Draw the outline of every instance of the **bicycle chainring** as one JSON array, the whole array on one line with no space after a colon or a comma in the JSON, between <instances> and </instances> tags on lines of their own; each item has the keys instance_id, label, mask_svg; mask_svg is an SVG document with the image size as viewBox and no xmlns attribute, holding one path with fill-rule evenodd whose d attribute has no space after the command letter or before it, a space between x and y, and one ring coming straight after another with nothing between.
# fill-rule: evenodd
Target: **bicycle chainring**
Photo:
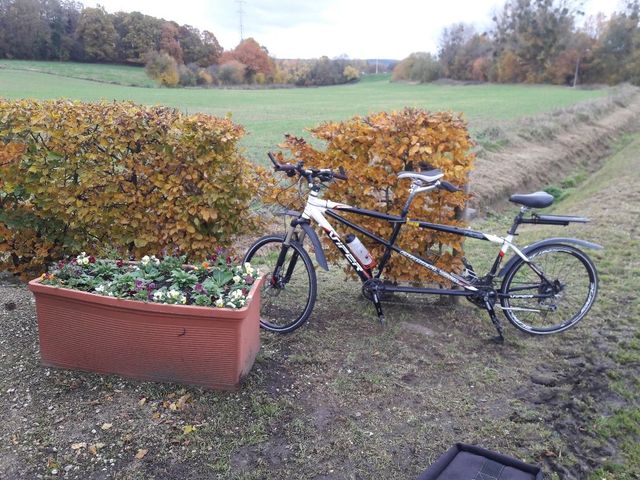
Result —
<instances>
[{"instance_id":1,"label":"bicycle chainring","mask_svg":"<svg viewBox=\"0 0 640 480\"><path fill-rule=\"evenodd\" d=\"M374 292L377 293L379 300L382 300L384 296L385 286L382 280L375 278L367 280L362 287L362 293L364 297L368 300L373 301L373 296Z\"/></svg>"}]
</instances>

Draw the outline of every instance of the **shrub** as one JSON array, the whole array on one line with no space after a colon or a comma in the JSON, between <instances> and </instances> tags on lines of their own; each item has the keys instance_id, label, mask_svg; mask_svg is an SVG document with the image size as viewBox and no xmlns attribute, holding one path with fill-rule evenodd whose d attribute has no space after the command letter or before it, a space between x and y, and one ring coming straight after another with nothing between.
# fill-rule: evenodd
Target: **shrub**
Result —
<instances>
[{"instance_id":1,"label":"shrub","mask_svg":"<svg viewBox=\"0 0 640 480\"><path fill-rule=\"evenodd\" d=\"M422 83L431 82L440 78L442 67L436 58L429 53L420 52L413 53L408 57L400 62L394 69L392 77L393 81L404 80L409 80Z\"/></svg>"},{"instance_id":2,"label":"shrub","mask_svg":"<svg viewBox=\"0 0 640 480\"><path fill-rule=\"evenodd\" d=\"M348 65L344 68L343 72L343 76L346 80L347 81L352 81L357 80L360 76L360 72L354 67L350 65Z\"/></svg>"},{"instance_id":3,"label":"shrub","mask_svg":"<svg viewBox=\"0 0 640 480\"><path fill-rule=\"evenodd\" d=\"M213 82L213 78L209 72L205 69L199 69L197 73L197 81L198 85L211 85Z\"/></svg>"},{"instance_id":4,"label":"shrub","mask_svg":"<svg viewBox=\"0 0 640 480\"><path fill-rule=\"evenodd\" d=\"M179 65L179 84L182 86L195 86L197 82L197 78L195 72L188 67L184 65Z\"/></svg>"},{"instance_id":5,"label":"shrub","mask_svg":"<svg viewBox=\"0 0 640 480\"><path fill-rule=\"evenodd\" d=\"M162 85L172 87L178 85L180 78L178 67L176 60L166 52L159 52L155 51L148 54L145 69L148 76Z\"/></svg>"},{"instance_id":6,"label":"shrub","mask_svg":"<svg viewBox=\"0 0 640 480\"><path fill-rule=\"evenodd\" d=\"M244 131L229 120L205 115L186 116L173 109L162 107L143 107L128 103L87 104L65 101L0 101L0 139L18 147L0 146L0 203L0 253L0 270L8 270L24 276L41 273L45 265L67 254L88 249L100 253L116 249L123 255L139 256L150 250L175 249L191 256L205 256L214 245L228 245L235 234L251 232L258 221L248 210L258 182L251 177L259 170L239 154L237 144Z\"/></svg>"},{"instance_id":7,"label":"shrub","mask_svg":"<svg viewBox=\"0 0 640 480\"><path fill-rule=\"evenodd\" d=\"M349 177L347 182L336 181L331 185L327 196L333 200L364 208L399 214L408 196L409 180L397 180L397 172L422 167L443 169L446 180L461 186L465 184L472 165L473 156L469 151L472 145L464 121L450 113L432 113L415 109L406 109L401 112L373 114L365 118L357 117L341 123L327 123L310 130L315 137L326 142L326 149L320 150L299 138L287 136L283 146L296 160L305 160L305 165L324 168L345 168ZM404 248L422 254L435 250L441 253L436 265L457 268L461 267L462 237L406 226L398 241ZM461 192L434 191L428 194L417 195L409 212L411 217L424 219L431 222L461 225L459 218L467 197ZM428 277L423 269L416 270L415 265L397 254L391 258L386 276L396 280L423 281ZM376 234L388 238L391 228L388 222L358 215L357 220ZM294 204L298 198L295 189L286 190L286 185L275 188L270 192L269 199ZM381 258L383 247L361 239L370 249L374 257ZM335 260L342 257L335 249L328 249L328 258ZM342 235L347 231L337 226Z\"/></svg>"},{"instance_id":8,"label":"shrub","mask_svg":"<svg viewBox=\"0 0 640 480\"><path fill-rule=\"evenodd\" d=\"M235 85L244 83L245 76L246 66L238 61L232 60L226 63L222 64L219 68L218 73L218 77L221 83L229 85Z\"/></svg>"}]
</instances>

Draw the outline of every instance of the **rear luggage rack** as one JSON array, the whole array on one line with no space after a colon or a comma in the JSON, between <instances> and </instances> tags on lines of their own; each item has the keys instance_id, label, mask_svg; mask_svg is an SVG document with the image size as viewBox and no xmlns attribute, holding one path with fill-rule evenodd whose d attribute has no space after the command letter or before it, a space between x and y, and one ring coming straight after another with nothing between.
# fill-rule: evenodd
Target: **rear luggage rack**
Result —
<instances>
[{"instance_id":1,"label":"rear luggage rack","mask_svg":"<svg viewBox=\"0 0 640 480\"><path fill-rule=\"evenodd\" d=\"M522 218L519 223L524 224L538 224L555 225L566 226L570 223L586 223L590 221L588 218L582 217L573 216L555 215L542 215L533 213L531 218Z\"/></svg>"}]
</instances>

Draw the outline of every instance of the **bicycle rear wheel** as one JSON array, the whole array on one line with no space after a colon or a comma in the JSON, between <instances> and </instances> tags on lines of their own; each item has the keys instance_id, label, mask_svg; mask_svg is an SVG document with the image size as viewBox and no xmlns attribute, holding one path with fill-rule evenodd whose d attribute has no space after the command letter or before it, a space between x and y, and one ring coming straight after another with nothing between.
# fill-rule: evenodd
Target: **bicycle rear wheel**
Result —
<instances>
[{"instance_id":1,"label":"bicycle rear wheel","mask_svg":"<svg viewBox=\"0 0 640 480\"><path fill-rule=\"evenodd\" d=\"M500 301L506 318L517 328L528 333L541 335L561 332L573 326L585 317L596 299L598 284L597 272L590 258L577 248L563 244L552 244L539 247L526 254L543 275L539 275L528 263L522 260L514 264L506 274L502 284Z\"/></svg>"},{"instance_id":2,"label":"bicycle rear wheel","mask_svg":"<svg viewBox=\"0 0 640 480\"><path fill-rule=\"evenodd\" d=\"M315 303L317 291L317 284L315 272L311 259L308 254L298 242L292 242L288 247L284 245L284 236L278 235L271 235L260 238L252 245L245 255L244 262L250 262L253 267L259 269L261 274L266 276L261 293L261 300L260 323L261 327L272 332L285 333L291 332L304 324L311 314Z\"/></svg>"}]
</instances>

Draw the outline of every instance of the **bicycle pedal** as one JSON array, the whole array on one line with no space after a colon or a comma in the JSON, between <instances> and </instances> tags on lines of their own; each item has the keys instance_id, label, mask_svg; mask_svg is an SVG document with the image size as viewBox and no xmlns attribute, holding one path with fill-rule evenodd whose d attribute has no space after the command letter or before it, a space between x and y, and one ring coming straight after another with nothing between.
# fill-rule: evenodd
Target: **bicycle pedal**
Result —
<instances>
[{"instance_id":1,"label":"bicycle pedal","mask_svg":"<svg viewBox=\"0 0 640 480\"><path fill-rule=\"evenodd\" d=\"M379 316L378 319L381 326L385 327L386 325L386 320L384 316Z\"/></svg>"}]
</instances>

